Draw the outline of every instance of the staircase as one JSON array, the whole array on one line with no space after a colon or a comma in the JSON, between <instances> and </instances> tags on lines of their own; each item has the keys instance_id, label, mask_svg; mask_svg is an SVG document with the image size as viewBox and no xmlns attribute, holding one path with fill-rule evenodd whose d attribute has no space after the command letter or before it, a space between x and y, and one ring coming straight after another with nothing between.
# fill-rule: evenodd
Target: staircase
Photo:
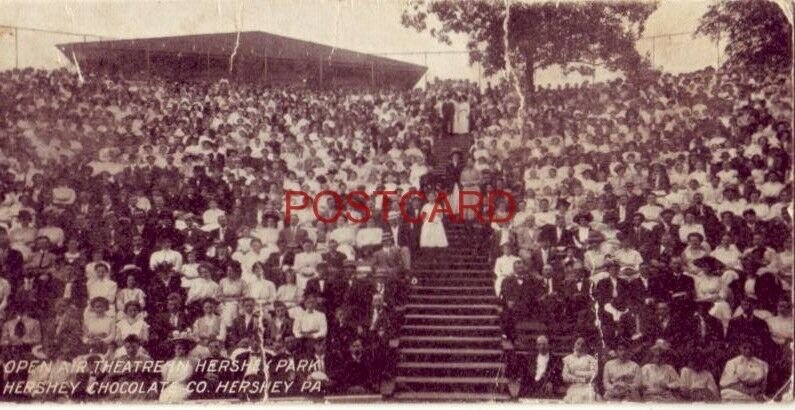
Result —
<instances>
[{"instance_id":1,"label":"staircase","mask_svg":"<svg viewBox=\"0 0 795 410\"><path fill-rule=\"evenodd\" d=\"M446 173L446 167L450 160L453 151L457 150L461 152L463 156L462 159L466 158L474 139L469 135L457 135L459 136L441 137L437 138L434 142L433 149L433 167L429 172L433 177L440 178L445 177Z\"/></svg>"},{"instance_id":2,"label":"staircase","mask_svg":"<svg viewBox=\"0 0 795 410\"><path fill-rule=\"evenodd\" d=\"M447 249L433 250L420 257L411 265L416 284L412 287L409 302L405 307L403 326L400 330L397 346L398 360L394 381L395 389L392 398L399 401L482 401L509 400L508 380L505 376L505 344L499 324L499 305L493 289L493 276L489 254L474 252L471 239L462 225L448 224L447 234L450 245Z\"/></svg>"}]
</instances>

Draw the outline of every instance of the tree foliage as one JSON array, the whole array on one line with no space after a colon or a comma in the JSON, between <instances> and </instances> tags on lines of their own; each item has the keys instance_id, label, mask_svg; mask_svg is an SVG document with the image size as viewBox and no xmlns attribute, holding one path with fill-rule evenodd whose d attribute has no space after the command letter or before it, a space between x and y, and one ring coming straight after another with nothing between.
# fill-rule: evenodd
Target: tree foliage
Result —
<instances>
[{"instance_id":1,"label":"tree foliage","mask_svg":"<svg viewBox=\"0 0 795 410\"><path fill-rule=\"evenodd\" d=\"M561 66L567 72L589 73L597 67L622 71L630 76L650 67L648 60L637 52L635 43L642 33L646 19L658 6L652 2L525 2L509 1L509 10L503 1L414 0L403 13L402 24L422 32L426 30L443 43L450 44L450 34L467 34L470 62L481 63L487 76L506 68L506 39L508 46L507 56L514 73L519 72L526 90L531 93L534 88L534 76L536 71L555 65ZM428 28L428 16L434 16L440 26Z\"/></svg>"},{"instance_id":2,"label":"tree foliage","mask_svg":"<svg viewBox=\"0 0 795 410\"><path fill-rule=\"evenodd\" d=\"M764 66L779 68L789 67L792 63L792 26L778 6L771 1L763 0L754 1L723 1L712 4L700 20L697 34L706 34L715 41L725 42L726 65L743 67Z\"/></svg>"}]
</instances>

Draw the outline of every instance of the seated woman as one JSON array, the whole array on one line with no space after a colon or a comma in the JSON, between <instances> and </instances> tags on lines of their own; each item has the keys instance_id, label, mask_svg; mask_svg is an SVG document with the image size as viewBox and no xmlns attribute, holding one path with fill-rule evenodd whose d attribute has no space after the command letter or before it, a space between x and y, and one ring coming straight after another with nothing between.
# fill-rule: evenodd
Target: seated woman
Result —
<instances>
[{"instance_id":1,"label":"seated woman","mask_svg":"<svg viewBox=\"0 0 795 410\"><path fill-rule=\"evenodd\" d=\"M254 299L257 306L257 311L262 312L270 312L273 308L273 303L276 299L277 290L273 282L263 277L264 269L263 265L260 263L255 263L252 267L252 279L248 281L244 291L244 296L249 297Z\"/></svg>"},{"instance_id":2,"label":"seated woman","mask_svg":"<svg viewBox=\"0 0 795 410\"><path fill-rule=\"evenodd\" d=\"M212 298L207 298L202 301L203 314L195 320L192 326L192 334L198 344L191 352L191 356L201 356L207 352L207 346L210 341L214 340L218 340L223 338L221 318L217 312L218 302Z\"/></svg>"},{"instance_id":3,"label":"seated woman","mask_svg":"<svg viewBox=\"0 0 795 410\"><path fill-rule=\"evenodd\" d=\"M115 305L115 300L118 288L117 283L110 278L110 266L105 262L98 262L94 269L95 277L86 281L86 292L88 300L93 300L101 297L109 302L108 311L108 315L115 316L116 312Z\"/></svg>"},{"instance_id":4,"label":"seated woman","mask_svg":"<svg viewBox=\"0 0 795 410\"><path fill-rule=\"evenodd\" d=\"M698 259L708 256L711 252L709 245L704 242L704 236L696 231L688 235L686 248L682 251L681 256L688 269L693 269L693 262Z\"/></svg>"},{"instance_id":5,"label":"seated woman","mask_svg":"<svg viewBox=\"0 0 795 410\"><path fill-rule=\"evenodd\" d=\"M764 399L763 395L766 389L768 372L769 367L767 363L754 355L754 346L751 341L747 340L740 343L740 354L726 363L720 380L721 394L723 401L734 402L749 402L760 401Z\"/></svg>"},{"instance_id":6,"label":"seated woman","mask_svg":"<svg viewBox=\"0 0 795 410\"><path fill-rule=\"evenodd\" d=\"M145 300L146 296L143 290L137 286L136 274L130 274L126 276L125 283L126 287L118 291L116 295L116 307L118 312L124 312L128 303L133 301L137 303L142 310L145 306ZM123 341L123 338L119 339Z\"/></svg>"},{"instance_id":7,"label":"seated woman","mask_svg":"<svg viewBox=\"0 0 795 410\"><path fill-rule=\"evenodd\" d=\"M702 402L715 402L720 401L720 393L711 370L712 358L701 355L691 355L688 359L688 364L681 369L679 378L680 392L682 398L689 401Z\"/></svg>"},{"instance_id":8,"label":"seated woman","mask_svg":"<svg viewBox=\"0 0 795 410\"><path fill-rule=\"evenodd\" d=\"M641 379L641 373L640 368L637 363L629 359L628 343L622 341L618 341L615 351L616 357L604 364L603 373L604 399L610 401L637 401L639 398L639 391Z\"/></svg>"},{"instance_id":9,"label":"seated woman","mask_svg":"<svg viewBox=\"0 0 795 410\"><path fill-rule=\"evenodd\" d=\"M731 308L727 300L730 294L730 290L722 276L723 268L723 264L716 259L710 256L706 256L698 259L691 263L691 270L694 281L695 289L695 301L700 304L709 305L709 314L721 321L725 330L732 316Z\"/></svg>"},{"instance_id":10,"label":"seated woman","mask_svg":"<svg viewBox=\"0 0 795 410\"><path fill-rule=\"evenodd\" d=\"M672 402L678 400L679 381L679 377L675 369L668 362L668 349L665 342L658 342L650 348L648 357L645 364L641 369L641 383L640 387L643 399L648 402Z\"/></svg>"},{"instance_id":11,"label":"seated woman","mask_svg":"<svg viewBox=\"0 0 795 410\"><path fill-rule=\"evenodd\" d=\"M190 319L197 317L202 314L202 302L207 298L217 298L220 294L220 287L216 282L212 280L211 265L207 264L201 264L198 269L199 277L190 282L190 286L187 290L187 294L185 303L188 309L188 315Z\"/></svg>"},{"instance_id":12,"label":"seated woman","mask_svg":"<svg viewBox=\"0 0 795 410\"><path fill-rule=\"evenodd\" d=\"M137 301L129 301L123 308L123 313L116 324L115 336L117 345L121 345L128 336L133 335L137 337L140 341L146 343L149 339L149 326L144 319L145 314L142 311L142 307Z\"/></svg>"},{"instance_id":13,"label":"seated woman","mask_svg":"<svg viewBox=\"0 0 795 410\"><path fill-rule=\"evenodd\" d=\"M222 278L219 283L219 297L221 304L221 312L220 314L223 328L230 326L232 322L238 315L239 302L245 291L246 284L241 278L241 269L239 264L231 264L226 267L226 277Z\"/></svg>"},{"instance_id":14,"label":"seated woman","mask_svg":"<svg viewBox=\"0 0 795 410\"><path fill-rule=\"evenodd\" d=\"M107 346L115 340L115 335L116 323L115 316L108 314L110 303L105 297L94 297L89 304L89 308L84 314L82 342L86 345L94 345L101 344Z\"/></svg>"},{"instance_id":15,"label":"seated woman","mask_svg":"<svg viewBox=\"0 0 795 410\"><path fill-rule=\"evenodd\" d=\"M279 287L276 293L276 300L283 303L287 309L290 317L294 319L301 314L303 310L300 305L302 296L299 294L298 289L295 283L296 281L296 275L292 270L288 270L285 274L285 283Z\"/></svg>"},{"instance_id":16,"label":"seated woman","mask_svg":"<svg viewBox=\"0 0 795 410\"><path fill-rule=\"evenodd\" d=\"M581 403L594 402L596 399L596 394L593 386L593 382L597 374L598 362L593 356L585 353L585 341L581 336L575 341L572 353L563 358L562 380L569 385L563 401L567 403Z\"/></svg>"}]
</instances>

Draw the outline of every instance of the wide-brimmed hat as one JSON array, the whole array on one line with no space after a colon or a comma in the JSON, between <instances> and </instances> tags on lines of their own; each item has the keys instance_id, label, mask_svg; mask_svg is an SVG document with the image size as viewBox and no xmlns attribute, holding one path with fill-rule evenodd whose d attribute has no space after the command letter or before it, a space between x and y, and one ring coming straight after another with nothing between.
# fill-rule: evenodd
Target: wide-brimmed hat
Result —
<instances>
[{"instance_id":1,"label":"wide-brimmed hat","mask_svg":"<svg viewBox=\"0 0 795 410\"><path fill-rule=\"evenodd\" d=\"M187 345L187 351L193 348L197 342L195 338L192 333L188 330L182 332L175 330L169 337L167 340L167 343L172 346L177 345L175 344L183 343Z\"/></svg>"}]
</instances>

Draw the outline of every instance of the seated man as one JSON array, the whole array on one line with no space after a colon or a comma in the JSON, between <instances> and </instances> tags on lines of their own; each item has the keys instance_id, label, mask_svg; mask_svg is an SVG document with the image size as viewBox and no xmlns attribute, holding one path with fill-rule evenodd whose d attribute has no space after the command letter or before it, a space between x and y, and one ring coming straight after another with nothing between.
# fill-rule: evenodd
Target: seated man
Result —
<instances>
[{"instance_id":1,"label":"seated man","mask_svg":"<svg viewBox=\"0 0 795 410\"><path fill-rule=\"evenodd\" d=\"M39 321L30 316L31 309L29 305L25 304L20 304L9 316L11 317L2 326L2 331L0 334L0 350L10 358L16 358L17 355L23 355L29 352L31 347L41 343L41 326Z\"/></svg>"},{"instance_id":2,"label":"seated man","mask_svg":"<svg viewBox=\"0 0 795 410\"><path fill-rule=\"evenodd\" d=\"M514 254L512 245L509 243L502 246L503 255L497 258L495 262L494 273L496 277L494 286L496 295L500 296L502 289L502 282L514 272L514 265L517 260L521 259Z\"/></svg>"},{"instance_id":3,"label":"seated man","mask_svg":"<svg viewBox=\"0 0 795 410\"><path fill-rule=\"evenodd\" d=\"M522 397L541 398L554 398L558 389L562 384L561 375L562 366L559 358L555 357L550 351L549 346L549 342L546 336L542 335L537 337L533 354L529 355L524 363L524 371L522 375L522 382L520 394Z\"/></svg>"},{"instance_id":4,"label":"seated man","mask_svg":"<svg viewBox=\"0 0 795 410\"><path fill-rule=\"evenodd\" d=\"M260 317L256 311L256 303L254 298L246 297L241 300L242 309L240 313L232 322L226 331L226 344L229 349L233 349L241 339L246 338L252 340L255 344L259 344L260 339L263 329L259 323Z\"/></svg>"}]
</instances>

